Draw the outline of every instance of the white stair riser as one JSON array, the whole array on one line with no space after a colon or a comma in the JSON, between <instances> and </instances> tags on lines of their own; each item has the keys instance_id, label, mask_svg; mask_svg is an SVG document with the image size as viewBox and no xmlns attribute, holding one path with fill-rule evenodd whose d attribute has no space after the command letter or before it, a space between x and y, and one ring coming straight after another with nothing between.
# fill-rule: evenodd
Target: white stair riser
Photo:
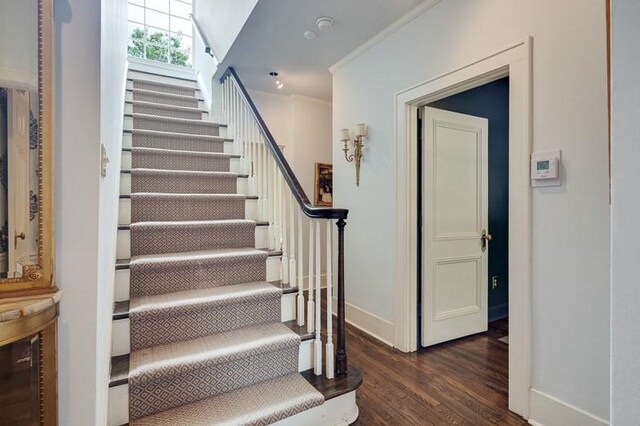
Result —
<instances>
[{"instance_id":1,"label":"white stair riser","mask_svg":"<svg viewBox=\"0 0 640 426\"><path fill-rule=\"evenodd\" d=\"M118 230L117 239L117 259L126 259L131 257L130 230ZM257 226L255 234L256 234L256 241L255 248L264 248L268 247L268 227L264 226Z\"/></svg>"},{"instance_id":2,"label":"white stair riser","mask_svg":"<svg viewBox=\"0 0 640 426\"><path fill-rule=\"evenodd\" d=\"M123 151L121 159L121 169L132 169L132 153L129 151ZM241 174L244 173L243 166L241 163L240 158L230 158L230 172Z\"/></svg>"},{"instance_id":3,"label":"white stair riser","mask_svg":"<svg viewBox=\"0 0 640 426\"><path fill-rule=\"evenodd\" d=\"M117 302L129 300L130 290L130 273L129 269L117 269L115 272L115 301ZM267 281L278 281L281 277L281 256L269 256L266 263L267 269ZM293 308L295 313L295 305Z\"/></svg>"},{"instance_id":4,"label":"white stair riser","mask_svg":"<svg viewBox=\"0 0 640 426\"><path fill-rule=\"evenodd\" d=\"M124 110L124 114L133 114L133 104L129 103L125 103ZM201 118L205 120L207 120L209 115L208 116L208 112L204 111L203 110ZM170 117L174 117L172 116L167 116Z\"/></svg>"},{"instance_id":5,"label":"white stair riser","mask_svg":"<svg viewBox=\"0 0 640 426\"><path fill-rule=\"evenodd\" d=\"M136 75L130 74L126 77L129 79L138 79L155 82L169 84L169 85L187 87L196 89L196 97L202 98L200 91L197 87L196 83L187 81L164 77L151 75L147 74L140 74ZM127 80L126 89L133 89L133 81Z\"/></svg>"},{"instance_id":6,"label":"white stair riser","mask_svg":"<svg viewBox=\"0 0 640 426\"><path fill-rule=\"evenodd\" d=\"M108 426L119 426L128 422L129 402L129 391L128 384L125 384L109 388L109 403ZM313 368L313 341L309 340L301 343L299 354L299 371L305 371ZM332 423L321 423L327 425ZM299 424L309 424L307 423L296 423Z\"/></svg>"},{"instance_id":7,"label":"white stair riser","mask_svg":"<svg viewBox=\"0 0 640 426\"><path fill-rule=\"evenodd\" d=\"M118 224L123 225L131 225L131 199L125 198L121 198L119 201L119 207ZM258 199L246 199L245 202L245 218L251 220L258 220ZM257 247L267 247L268 243L263 244Z\"/></svg>"},{"instance_id":8,"label":"white stair riser","mask_svg":"<svg viewBox=\"0 0 640 426\"><path fill-rule=\"evenodd\" d=\"M131 195L131 173L121 173L120 188L120 195ZM246 195L250 195L248 185L248 178L239 177L237 183L237 193Z\"/></svg>"},{"instance_id":9,"label":"white stair riser","mask_svg":"<svg viewBox=\"0 0 640 426\"><path fill-rule=\"evenodd\" d=\"M133 92L131 91L127 91L125 95L125 102L132 102L133 100ZM206 105L203 101L199 100L198 101L198 107L196 108L206 111ZM128 104L130 105L125 105L125 113L131 113L132 109L132 105Z\"/></svg>"},{"instance_id":10,"label":"white stair riser","mask_svg":"<svg viewBox=\"0 0 640 426\"><path fill-rule=\"evenodd\" d=\"M123 148L133 148L132 141L132 133L123 133ZM231 154L235 154L235 149L234 145L232 141L224 141L224 153ZM225 137L223 133L224 127L220 128L221 137Z\"/></svg>"},{"instance_id":11,"label":"white stair riser","mask_svg":"<svg viewBox=\"0 0 640 426\"><path fill-rule=\"evenodd\" d=\"M112 335L112 356L124 355L130 353L130 323L129 319L113 320ZM281 317L283 322L295 320L295 306L296 292L282 295L281 302ZM313 351L311 347L301 352L300 361L301 367L305 367L301 371L312 368L311 359Z\"/></svg>"}]
</instances>

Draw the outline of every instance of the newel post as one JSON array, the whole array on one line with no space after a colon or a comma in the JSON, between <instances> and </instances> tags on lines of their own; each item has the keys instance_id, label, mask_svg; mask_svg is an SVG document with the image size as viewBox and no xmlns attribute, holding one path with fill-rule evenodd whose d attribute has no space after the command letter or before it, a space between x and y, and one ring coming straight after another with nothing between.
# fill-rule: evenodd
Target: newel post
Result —
<instances>
[{"instance_id":1,"label":"newel post","mask_svg":"<svg viewBox=\"0 0 640 426\"><path fill-rule=\"evenodd\" d=\"M338 262L337 305L337 335L336 366L336 376L344 378L347 374L347 356L345 340L345 296L344 273L344 227L347 225L343 218L337 221L338 235Z\"/></svg>"}]
</instances>

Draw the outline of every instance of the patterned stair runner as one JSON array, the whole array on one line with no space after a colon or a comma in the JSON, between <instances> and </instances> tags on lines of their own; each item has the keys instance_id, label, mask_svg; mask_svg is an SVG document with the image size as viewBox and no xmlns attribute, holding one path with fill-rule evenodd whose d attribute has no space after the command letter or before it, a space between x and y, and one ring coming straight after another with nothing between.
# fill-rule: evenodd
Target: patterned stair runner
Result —
<instances>
[{"instance_id":1,"label":"patterned stair runner","mask_svg":"<svg viewBox=\"0 0 640 426\"><path fill-rule=\"evenodd\" d=\"M133 121L131 157L131 188L130 334L131 346L129 382L130 422L131 426L154 425L266 425L322 404L325 398L298 373L299 336L281 323L281 304L282 290L266 282L267 251L255 249L255 221L245 219L245 196L237 193L237 174L229 172L231 155L223 154L225 138L219 136L219 125L202 119L195 90L191 88L133 79Z\"/></svg>"}]
</instances>

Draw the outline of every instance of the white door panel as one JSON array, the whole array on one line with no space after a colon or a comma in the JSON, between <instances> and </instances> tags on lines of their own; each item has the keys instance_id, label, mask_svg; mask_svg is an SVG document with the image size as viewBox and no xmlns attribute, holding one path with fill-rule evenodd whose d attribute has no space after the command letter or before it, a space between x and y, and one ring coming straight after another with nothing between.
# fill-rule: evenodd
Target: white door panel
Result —
<instances>
[{"instance_id":1,"label":"white door panel","mask_svg":"<svg viewBox=\"0 0 640 426\"><path fill-rule=\"evenodd\" d=\"M423 131L424 154L423 163L423 220L422 345L427 346L487 330L488 268L488 253L482 250L483 245L482 234L488 223L488 123L487 119L425 107Z\"/></svg>"}]
</instances>

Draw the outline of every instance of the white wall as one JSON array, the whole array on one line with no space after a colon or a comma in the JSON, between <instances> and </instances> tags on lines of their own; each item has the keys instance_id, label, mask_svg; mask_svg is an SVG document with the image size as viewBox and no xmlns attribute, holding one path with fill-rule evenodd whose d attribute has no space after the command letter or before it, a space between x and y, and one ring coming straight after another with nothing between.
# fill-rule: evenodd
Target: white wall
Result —
<instances>
[{"instance_id":1,"label":"white wall","mask_svg":"<svg viewBox=\"0 0 640 426\"><path fill-rule=\"evenodd\" d=\"M236 38L250 15L258 0L197 0L195 3L195 10L194 14L207 36L220 62L222 62L227 54Z\"/></svg>"},{"instance_id":2,"label":"white wall","mask_svg":"<svg viewBox=\"0 0 640 426\"><path fill-rule=\"evenodd\" d=\"M285 147L284 153L307 195L312 203L315 167L315 162L332 163L332 103L324 100L298 95L287 96L257 91L249 90L251 97L278 144Z\"/></svg>"},{"instance_id":3,"label":"white wall","mask_svg":"<svg viewBox=\"0 0 640 426\"><path fill-rule=\"evenodd\" d=\"M213 83L212 79L214 74L217 69L217 65L214 59L209 54L205 53L205 46L203 40L196 34L194 34L193 68L197 70L197 77L201 90L203 96L208 109L211 113L212 105L212 97Z\"/></svg>"},{"instance_id":4,"label":"white wall","mask_svg":"<svg viewBox=\"0 0 640 426\"><path fill-rule=\"evenodd\" d=\"M127 57L127 0L102 0L100 77L101 99L100 123L101 141L104 145L110 162L107 167L107 176L100 178L98 261L97 357L97 402L96 425L105 424L107 416L108 385L111 362L111 331L114 296L114 288L119 191L121 150L122 146L124 104L125 94Z\"/></svg>"},{"instance_id":5,"label":"white wall","mask_svg":"<svg viewBox=\"0 0 640 426\"><path fill-rule=\"evenodd\" d=\"M612 262L611 371L611 424L615 426L629 426L638 424L640 417L640 330L637 323L640 316L640 291L637 268L640 252L638 211L640 211L640 170L637 165L640 160L640 131L637 124L640 113L640 85L637 80L640 73L640 51L637 46L640 39L640 3L635 0L613 0L612 5L612 247L611 256Z\"/></svg>"},{"instance_id":6,"label":"white wall","mask_svg":"<svg viewBox=\"0 0 640 426\"><path fill-rule=\"evenodd\" d=\"M108 379L110 363L111 321L117 216L118 162L121 144L126 52L126 0L55 0L56 36L56 280L63 294L59 324L59 423L65 425L106 424ZM100 177L100 144L102 140L111 160L106 178Z\"/></svg>"},{"instance_id":7,"label":"white wall","mask_svg":"<svg viewBox=\"0 0 640 426\"><path fill-rule=\"evenodd\" d=\"M394 93L484 57L530 35L534 37L533 150L562 149L566 173L563 187L533 191L533 346L532 387L605 420L609 418L609 260L608 168L605 39L605 9L602 0L476 0L448 0L437 3L434 7L359 56L337 68L334 74L334 139L339 140L339 129L364 122L370 125L370 135L364 155L360 187L355 187L352 165L340 160L334 163L335 205L350 209L346 235L346 284L347 302L385 321L393 321L394 221L395 152L394 127ZM334 143L334 158L341 158L340 147ZM380 330L369 330L382 336Z\"/></svg>"},{"instance_id":8,"label":"white wall","mask_svg":"<svg viewBox=\"0 0 640 426\"><path fill-rule=\"evenodd\" d=\"M55 104L56 118L56 172L55 202L56 226L56 281L62 292L60 308L58 351L59 373L59 425L94 424L97 412L97 373L102 367L97 365L98 275L99 200L100 177L99 173L100 145L100 50L101 1L97 0L55 0L56 41L56 100Z\"/></svg>"}]
</instances>

